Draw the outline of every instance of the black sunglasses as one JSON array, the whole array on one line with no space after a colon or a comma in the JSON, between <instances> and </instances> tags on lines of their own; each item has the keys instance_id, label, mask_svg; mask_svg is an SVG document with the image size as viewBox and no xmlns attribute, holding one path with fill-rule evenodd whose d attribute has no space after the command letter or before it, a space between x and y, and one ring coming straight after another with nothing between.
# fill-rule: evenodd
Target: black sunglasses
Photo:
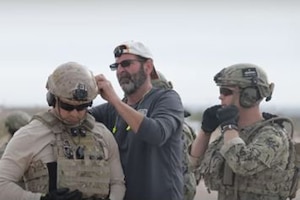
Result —
<instances>
[{"instance_id":1,"label":"black sunglasses","mask_svg":"<svg viewBox=\"0 0 300 200\"><path fill-rule=\"evenodd\" d=\"M92 105L92 102L90 102L78 105L74 106L76 105L71 105L67 103L61 102L63 101L58 100L58 106L63 109L67 111L73 111L75 109L78 111L80 111L84 110L88 107Z\"/></svg>"},{"instance_id":2,"label":"black sunglasses","mask_svg":"<svg viewBox=\"0 0 300 200\"><path fill-rule=\"evenodd\" d=\"M221 87L220 90L220 94L226 96L232 95L233 94L233 90L229 89L230 88Z\"/></svg>"},{"instance_id":3,"label":"black sunglasses","mask_svg":"<svg viewBox=\"0 0 300 200\"><path fill-rule=\"evenodd\" d=\"M117 69L120 64L123 68L128 67L135 61L139 62L143 62L142 60L134 59L129 59L125 60L121 61L123 62L118 63L114 63L110 65L110 69L113 71L117 70Z\"/></svg>"}]
</instances>

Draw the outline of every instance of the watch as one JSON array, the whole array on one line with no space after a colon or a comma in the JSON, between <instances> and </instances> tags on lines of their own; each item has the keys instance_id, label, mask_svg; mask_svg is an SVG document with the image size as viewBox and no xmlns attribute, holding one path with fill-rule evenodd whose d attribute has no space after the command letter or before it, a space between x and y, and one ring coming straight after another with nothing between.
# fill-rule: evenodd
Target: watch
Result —
<instances>
[{"instance_id":1,"label":"watch","mask_svg":"<svg viewBox=\"0 0 300 200\"><path fill-rule=\"evenodd\" d=\"M227 124L229 125L222 126L221 131L222 135L223 134L228 130L234 130L238 131L238 127L236 125L232 124Z\"/></svg>"}]
</instances>

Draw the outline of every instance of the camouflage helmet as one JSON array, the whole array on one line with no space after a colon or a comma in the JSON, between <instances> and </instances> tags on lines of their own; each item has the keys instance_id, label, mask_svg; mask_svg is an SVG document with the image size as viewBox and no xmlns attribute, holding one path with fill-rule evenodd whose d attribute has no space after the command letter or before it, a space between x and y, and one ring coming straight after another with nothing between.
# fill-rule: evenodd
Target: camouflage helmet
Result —
<instances>
[{"instance_id":1,"label":"camouflage helmet","mask_svg":"<svg viewBox=\"0 0 300 200\"><path fill-rule=\"evenodd\" d=\"M266 101L270 100L274 87L273 83L269 84L267 76L263 69L256 65L247 63L238 63L240 64L235 64L230 66L223 69L218 73L214 76L214 81L216 82L217 86L237 86L241 88L245 88L247 87L254 86L257 88L261 98L267 97Z\"/></svg>"},{"instance_id":2,"label":"camouflage helmet","mask_svg":"<svg viewBox=\"0 0 300 200\"><path fill-rule=\"evenodd\" d=\"M158 78L152 79L151 78L151 82L154 87L168 89L173 89L173 86L170 80L169 82L164 75L159 71L156 70L156 71Z\"/></svg>"},{"instance_id":3,"label":"camouflage helmet","mask_svg":"<svg viewBox=\"0 0 300 200\"><path fill-rule=\"evenodd\" d=\"M21 111L14 111L7 116L5 120L5 125L10 133L13 134L20 128L23 126L24 126L29 123L30 119L31 119L30 115L25 112Z\"/></svg>"},{"instance_id":4,"label":"camouflage helmet","mask_svg":"<svg viewBox=\"0 0 300 200\"><path fill-rule=\"evenodd\" d=\"M57 67L54 71L48 78L47 82L46 87L51 94L62 99L68 103L82 104L92 102L96 97L98 93L98 89L95 78L91 71L90 71L84 66L80 64L73 62L69 62L61 65Z\"/></svg>"}]
</instances>

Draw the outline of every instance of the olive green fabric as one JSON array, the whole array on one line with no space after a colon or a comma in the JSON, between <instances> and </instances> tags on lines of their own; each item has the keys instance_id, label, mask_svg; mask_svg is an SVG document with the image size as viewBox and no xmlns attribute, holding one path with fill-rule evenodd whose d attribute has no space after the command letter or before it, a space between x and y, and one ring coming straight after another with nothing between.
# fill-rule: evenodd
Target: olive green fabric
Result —
<instances>
[{"instance_id":1,"label":"olive green fabric","mask_svg":"<svg viewBox=\"0 0 300 200\"><path fill-rule=\"evenodd\" d=\"M8 129L8 130L12 135L20 128L30 122L31 117L30 115L23 111L13 111L6 117L5 121L5 125Z\"/></svg>"}]
</instances>

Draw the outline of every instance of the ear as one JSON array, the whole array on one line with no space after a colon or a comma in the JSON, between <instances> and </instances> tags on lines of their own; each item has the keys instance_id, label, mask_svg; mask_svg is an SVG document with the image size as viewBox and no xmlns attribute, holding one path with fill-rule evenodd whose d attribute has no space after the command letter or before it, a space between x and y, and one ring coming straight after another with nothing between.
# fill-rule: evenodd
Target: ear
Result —
<instances>
[{"instance_id":1,"label":"ear","mask_svg":"<svg viewBox=\"0 0 300 200\"><path fill-rule=\"evenodd\" d=\"M160 77L159 77L157 72L156 71L155 67L153 65L153 68L150 75L152 80L160 79Z\"/></svg>"},{"instance_id":2,"label":"ear","mask_svg":"<svg viewBox=\"0 0 300 200\"><path fill-rule=\"evenodd\" d=\"M151 59L148 59L144 64L144 69L147 74L151 75L152 71L154 68L153 63Z\"/></svg>"},{"instance_id":3,"label":"ear","mask_svg":"<svg viewBox=\"0 0 300 200\"><path fill-rule=\"evenodd\" d=\"M152 59L148 59L145 63L147 70L147 74L151 74L150 75L151 80L154 80L159 79L158 73L156 71L155 67L154 67Z\"/></svg>"}]
</instances>

